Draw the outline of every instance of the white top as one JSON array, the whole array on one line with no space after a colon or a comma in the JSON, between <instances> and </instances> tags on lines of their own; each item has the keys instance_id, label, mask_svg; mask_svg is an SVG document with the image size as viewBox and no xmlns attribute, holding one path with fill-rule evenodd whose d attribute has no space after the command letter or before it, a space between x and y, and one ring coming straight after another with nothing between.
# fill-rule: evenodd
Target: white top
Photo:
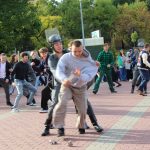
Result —
<instances>
[{"instance_id":1,"label":"white top","mask_svg":"<svg viewBox=\"0 0 150 150\"><path fill-rule=\"evenodd\" d=\"M0 63L0 78L5 78L6 76L6 62L4 63Z\"/></svg>"},{"instance_id":2,"label":"white top","mask_svg":"<svg viewBox=\"0 0 150 150\"><path fill-rule=\"evenodd\" d=\"M150 64L147 59L148 59L148 55L145 53L142 54L143 63L150 68Z\"/></svg>"}]
</instances>

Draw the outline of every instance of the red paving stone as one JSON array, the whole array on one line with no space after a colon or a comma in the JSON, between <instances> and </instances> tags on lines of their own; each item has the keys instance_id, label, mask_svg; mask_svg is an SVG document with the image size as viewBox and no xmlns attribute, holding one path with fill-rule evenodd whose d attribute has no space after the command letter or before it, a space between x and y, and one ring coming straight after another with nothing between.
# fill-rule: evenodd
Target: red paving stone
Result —
<instances>
[{"instance_id":1,"label":"red paving stone","mask_svg":"<svg viewBox=\"0 0 150 150\"><path fill-rule=\"evenodd\" d=\"M0 88L0 134L1 132L0 141L0 150L47 150L49 149L54 150L58 149L63 150L68 150L72 149L77 150L84 150L93 142L98 138L100 138L100 134L96 133L92 126L87 115L87 122L91 129L87 130L85 135L79 135L75 126L76 120L76 116L73 102L71 100L68 105L67 115L65 120L66 124L65 129L66 138L73 141L73 147L68 147L66 142L61 139L57 139L57 129L51 129L51 135L46 137L40 137L44 127L44 122L48 114L41 114L38 112L40 109L40 89L36 95L37 105L36 107L26 106L26 98L23 97L20 102L20 108L22 111L18 113L10 113L10 108L5 105L5 99L2 88ZM106 83L101 84L100 90L97 95L93 95L92 91L89 89L89 99L93 107L97 117L98 121L105 130L104 134L116 123L141 101L143 100L143 97L136 94L130 94L130 89L131 83L127 82L122 82L122 86L115 89L119 92L116 94L111 94ZM118 150L136 149L139 150L150 150L150 129L149 131L150 123L150 108L144 114L138 121L131 130L129 130L119 143L116 144L115 149ZM59 140L58 145L51 145L49 142L50 139ZM15 93L11 97L12 102L15 97Z\"/></svg>"}]
</instances>

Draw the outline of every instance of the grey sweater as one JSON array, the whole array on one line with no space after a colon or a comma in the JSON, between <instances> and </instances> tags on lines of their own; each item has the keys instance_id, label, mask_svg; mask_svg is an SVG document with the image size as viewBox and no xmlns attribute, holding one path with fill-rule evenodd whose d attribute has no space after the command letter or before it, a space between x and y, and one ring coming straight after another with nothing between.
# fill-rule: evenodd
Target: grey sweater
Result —
<instances>
[{"instance_id":1,"label":"grey sweater","mask_svg":"<svg viewBox=\"0 0 150 150\"><path fill-rule=\"evenodd\" d=\"M57 66L56 71L56 78L61 82L66 79L68 79L72 82L72 86L75 87L81 87L85 85L94 78L98 70L98 67L97 67L95 62L91 57L89 53L90 52L84 51L83 56L82 58L78 58L74 56L73 56L71 52L68 53L63 55L60 59ZM78 77L74 75L75 68L76 69L80 69L81 73L82 74Z\"/></svg>"}]
</instances>

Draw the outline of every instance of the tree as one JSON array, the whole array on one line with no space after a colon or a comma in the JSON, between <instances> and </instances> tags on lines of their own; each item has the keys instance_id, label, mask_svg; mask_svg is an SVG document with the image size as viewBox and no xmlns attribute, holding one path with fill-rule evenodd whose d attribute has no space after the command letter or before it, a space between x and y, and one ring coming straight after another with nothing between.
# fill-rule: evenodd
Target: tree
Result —
<instances>
[{"instance_id":1,"label":"tree","mask_svg":"<svg viewBox=\"0 0 150 150\"><path fill-rule=\"evenodd\" d=\"M116 20L116 18L118 15L118 11L116 7L112 4L111 0L100 0L102 1L96 0L98 1L95 1L94 5L95 5L93 9L95 10L93 12L90 19L89 20L89 25L90 29L88 30L92 31L98 29L100 29L103 37L104 37L105 41L107 42L111 42L111 39L113 34L114 28L114 24Z\"/></svg>"},{"instance_id":2,"label":"tree","mask_svg":"<svg viewBox=\"0 0 150 150\"><path fill-rule=\"evenodd\" d=\"M135 2L135 0L112 0L113 5L118 6L118 5L122 5L126 3L130 4L131 3Z\"/></svg>"},{"instance_id":3,"label":"tree","mask_svg":"<svg viewBox=\"0 0 150 150\"><path fill-rule=\"evenodd\" d=\"M36 47L37 48L45 46L48 46L48 44L46 40L45 31L47 29L56 28L60 31L62 30L61 23L62 25L62 20L61 16L58 15L58 8L57 8L59 3L57 1L53 0L49 1L51 0L37 0L34 4L36 8L38 17L40 21L41 25L41 27L39 31L32 39L32 41Z\"/></svg>"},{"instance_id":4,"label":"tree","mask_svg":"<svg viewBox=\"0 0 150 150\"><path fill-rule=\"evenodd\" d=\"M111 0L104 0L98 1L100 0L82 0L82 6L83 18L85 34L85 37L91 37L91 33L92 31L100 29L102 34L106 40L106 41L110 41L111 40L111 36L112 26L115 21L115 19L117 15L117 9L114 5L113 7ZM73 1L75 0L63 0L63 1L58 7L60 14L60 15L63 19L62 20L62 26L63 30L62 32L65 37L72 38L82 38L80 11L80 7L79 0Z\"/></svg>"},{"instance_id":5,"label":"tree","mask_svg":"<svg viewBox=\"0 0 150 150\"><path fill-rule=\"evenodd\" d=\"M126 46L130 46L130 38L131 34L133 31L137 31L139 38L143 38L147 41L149 41L150 37L149 38L150 30L149 26L150 22L150 13L149 13L146 5L145 2L137 2L129 5L127 4L120 6L118 6L119 15L116 20L114 28L115 28L116 39L120 39L120 41L124 41L123 42Z\"/></svg>"},{"instance_id":6,"label":"tree","mask_svg":"<svg viewBox=\"0 0 150 150\"><path fill-rule=\"evenodd\" d=\"M55 0L37 0L35 4L35 5L37 9L37 15L40 16L45 16L49 15L54 16L58 16L58 11L57 7L59 3Z\"/></svg>"},{"instance_id":7,"label":"tree","mask_svg":"<svg viewBox=\"0 0 150 150\"><path fill-rule=\"evenodd\" d=\"M40 21L42 25L41 24L40 32L38 32L38 34L32 39L34 44L35 44L38 49L39 47L47 45L48 47L48 44L46 40L45 31L47 29L57 28L60 32L62 29L61 22L62 24L62 18L59 16L52 16L48 15L50 16L39 16Z\"/></svg>"},{"instance_id":8,"label":"tree","mask_svg":"<svg viewBox=\"0 0 150 150\"><path fill-rule=\"evenodd\" d=\"M135 47L135 44L138 38L138 33L135 31L131 33L131 40L134 44Z\"/></svg>"},{"instance_id":9,"label":"tree","mask_svg":"<svg viewBox=\"0 0 150 150\"><path fill-rule=\"evenodd\" d=\"M149 10L150 10L150 0L146 0L146 3Z\"/></svg>"},{"instance_id":10,"label":"tree","mask_svg":"<svg viewBox=\"0 0 150 150\"><path fill-rule=\"evenodd\" d=\"M40 23L36 15L36 8L29 3L28 4L28 0L18 0L10 1L12 0L9 0L5 1L0 1L0 10L1 8L0 15L1 20L0 23L0 27L1 31L0 38L0 48L4 50L2 51L11 51L15 49L16 48L19 50L26 50L34 48L34 45L32 45L32 41L31 38L39 31L40 27Z\"/></svg>"},{"instance_id":11,"label":"tree","mask_svg":"<svg viewBox=\"0 0 150 150\"><path fill-rule=\"evenodd\" d=\"M80 14L79 1L77 0L73 1L75 0L63 0L63 2L58 5L59 13L59 15L63 18L62 21L62 30L63 28L62 32L61 32L64 37L71 38L81 38L81 29Z\"/></svg>"}]
</instances>

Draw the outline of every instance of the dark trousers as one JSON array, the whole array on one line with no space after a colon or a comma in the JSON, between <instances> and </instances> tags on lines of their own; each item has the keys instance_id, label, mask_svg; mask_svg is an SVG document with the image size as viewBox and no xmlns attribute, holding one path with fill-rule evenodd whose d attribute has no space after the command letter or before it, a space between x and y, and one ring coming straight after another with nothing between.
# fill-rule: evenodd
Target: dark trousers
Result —
<instances>
[{"instance_id":1,"label":"dark trousers","mask_svg":"<svg viewBox=\"0 0 150 150\"><path fill-rule=\"evenodd\" d=\"M140 74L139 71L140 70L136 67L138 66L135 66L133 72L132 86L135 87L136 85L137 80Z\"/></svg>"},{"instance_id":2,"label":"dark trousers","mask_svg":"<svg viewBox=\"0 0 150 150\"><path fill-rule=\"evenodd\" d=\"M57 83L55 87L55 91L54 98L52 98L52 100L51 104L49 108L48 117L45 122L45 125L48 126L52 123L52 117L54 108L58 102L58 95L60 90L61 84L59 83ZM88 101L87 102L87 106L88 104L87 109L87 113L90 119L90 120L93 125L97 125L97 120L92 107L91 103ZM91 86L94 80L90 82L89 82L87 86L88 86L88 88Z\"/></svg>"},{"instance_id":3,"label":"dark trousers","mask_svg":"<svg viewBox=\"0 0 150 150\"><path fill-rule=\"evenodd\" d=\"M102 80L102 79L104 76L105 75L106 75L108 84L109 86L110 91L114 91L112 79L111 74L111 70L109 69L103 69L105 70L100 70L100 75L101 76L97 77L94 87L93 91L97 92L99 90L100 84Z\"/></svg>"},{"instance_id":4,"label":"dark trousers","mask_svg":"<svg viewBox=\"0 0 150 150\"><path fill-rule=\"evenodd\" d=\"M4 89L6 96L6 101L7 103L10 102L9 88L9 83L6 83L4 79L0 78L0 84Z\"/></svg>"},{"instance_id":5,"label":"dark trousers","mask_svg":"<svg viewBox=\"0 0 150 150\"><path fill-rule=\"evenodd\" d=\"M45 110L49 109L48 108L48 100L51 100L51 92L52 92L50 87L47 85L41 92L41 108L43 108Z\"/></svg>"},{"instance_id":6,"label":"dark trousers","mask_svg":"<svg viewBox=\"0 0 150 150\"><path fill-rule=\"evenodd\" d=\"M139 86L139 90L143 92L144 90L147 86L147 84L149 80L149 70L145 70L141 69L139 70L141 78L142 79L140 85Z\"/></svg>"}]
</instances>

